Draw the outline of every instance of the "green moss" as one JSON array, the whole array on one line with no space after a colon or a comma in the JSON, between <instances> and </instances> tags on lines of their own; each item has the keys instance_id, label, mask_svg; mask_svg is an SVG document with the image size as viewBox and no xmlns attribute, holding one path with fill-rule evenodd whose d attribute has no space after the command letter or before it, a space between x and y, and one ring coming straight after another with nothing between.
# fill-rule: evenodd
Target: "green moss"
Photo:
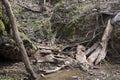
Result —
<instances>
[{"instance_id":1,"label":"green moss","mask_svg":"<svg viewBox=\"0 0 120 80\"><path fill-rule=\"evenodd\" d=\"M21 12L22 8L18 5L13 5L15 6L12 6L14 14L19 14Z\"/></svg>"},{"instance_id":2,"label":"green moss","mask_svg":"<svg viewBox=\"0 0 120 80\"><path fill-rule=\"evenodd\" d=\"M7 32L6 32L4 23L0 20L0 34L4 35L5 37L7 34Z\"/></svg>"},{"instance_id":3,"label":"green moss","mask_svg":"<svg viewBox=\"0 0 120 80\"><path fill-rule=\"evenodd\" d=\"M22 39L24 43L25 47L29 47L35 49L36 51L37 48L36 47L32 42L23 32L19 32L19 34Z\"/></svg>"},{"instance_id":4,"label":"green moss","mask_svg":"<svg viewBox=\"0 0 120 80\"><path fill-rule=\"evenodd\" d=\"M3 9L1 3L0 4L0 18L3 22L5 26L8 24L9 24L9 20L7 16L3 13Z\"/></svg>"},{"instance_id":5,"label":"green moss","mask_svg":"<svg viewBox=\"0 0 120 80\"><path fill-rule=\"evenodd\" d=\"M4 21L5 26L9 24L9 20L7 16L4 14L2 16L3 23Z\"/></svg>"},{"instance_id":6,"label":"green moss","mask_svg":"<svg viewBox=\"0 0 120 80\"><path fill-rule=\"evenodd\" d=\"M12 45L16 44L14 43L16 42L12 39L9 39L9 43Z\"/></svg>"},{"instance_id":7,"label":"green moss","mask_svg":"<svg viewBox=\"0 0 120 80\"><path fill-rule=\"evenodd\" d=\"M37 37L41 39L49 40L51 38L52 32L51 27L51 23L49 19L50 18L46 18L39 21L36 21L34 24L35 28L34 26L34 31L36 32L34 32Z\"/></svg>"}]
</instances>

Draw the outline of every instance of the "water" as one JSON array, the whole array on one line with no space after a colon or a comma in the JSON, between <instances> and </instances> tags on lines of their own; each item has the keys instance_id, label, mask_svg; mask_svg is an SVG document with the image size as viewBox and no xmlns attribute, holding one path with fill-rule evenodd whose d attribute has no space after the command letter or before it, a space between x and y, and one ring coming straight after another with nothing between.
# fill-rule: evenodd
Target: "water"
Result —
<instances>
[{"instance_id":1,"label":"water","mask_svg":"<svg viewBox=\"0 0 120 80\"><path fill-rule=\"evenodd\" d=\"M84 72L81 71L76 69L77 70L64 70L51 74L45 75L47 76L43 79L41 80L76 80L74 78L78 77L83 75Z\"/></svg>"}]
</instances>

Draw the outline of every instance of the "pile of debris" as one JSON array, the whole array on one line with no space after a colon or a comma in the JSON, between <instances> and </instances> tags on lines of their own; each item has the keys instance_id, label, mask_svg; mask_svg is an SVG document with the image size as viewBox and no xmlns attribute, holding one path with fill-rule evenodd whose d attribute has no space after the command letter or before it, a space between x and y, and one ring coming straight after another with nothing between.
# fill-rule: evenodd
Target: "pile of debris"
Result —
<instances>
[{"instance_id":1,"label":"pile of debris","mask_svg":"<svg viewBox=\"0 0 120 80\"><path fill-rule=\"evenodd\" d=\"M87 49L86 48L86 47L82 45L79 44L79 43L75 45L69 46L64 46L60 47L56 46L50 46L42 45L36 46L39 48L39 52L38 50L34 55L35 58L37 63L48 63L56 65L53 67L55 68L50 68L45 69L44 67L44 69L40 68L39 70L45 73L46 74L58 71L66 67L69 67L70 66L79 68L85 71L87 71L91 68L95 68L93 67L98 64L105 58L107 51L106 52L108 42L110 38L113 28L112 24L111 26L111 21L109 18L108 23L105 30L103 35L101 41L93 44L94 45ZM50 64L49 68L50 66L51 66Z\"/></svg>"}]
</instances>

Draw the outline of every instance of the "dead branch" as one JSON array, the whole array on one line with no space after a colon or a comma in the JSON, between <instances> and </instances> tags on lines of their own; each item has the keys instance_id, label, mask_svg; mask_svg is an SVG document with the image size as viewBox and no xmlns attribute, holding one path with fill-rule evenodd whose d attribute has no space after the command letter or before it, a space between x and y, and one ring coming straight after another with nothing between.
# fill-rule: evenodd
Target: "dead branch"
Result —
<instances>
[{"instance_id":1,"label":"dead branch","mask_svg":"<svg viewBox=\"0 0 120 80\"><path fill-rule=\"evenodd\" d=\"M108 41L110 38L113 30L113 26L111 24L111 20L109 18L107 26L103 35L101 43L102 47L101 53L99 54L97 59L96 60L95 64L97 64L102 60L104 59L107 53L106 51L107 47Z\"/></svg>"},{"instance_id":2,"label":"dead branch","mask_svg":"<svg viewBox=\"0 0 120 80\"><path fill-rule=\"evenodd\" d=\"M52 46L54 47L51 46L43 46L39 45L41 46L36 46L40 49L43 49L50 50L58 52L61 52L61 50L57 47Z\"/></svg>"},{"instance_id":3,"label":"dead branch","mask_svg":"<svg viewBox=\"0 0 120 80\"><path fill-rule=\"evenodd\" d=\"M48 74L56 72L60 70L66 66L64 65L60 67L56 67L55 69L51 70L39 70L45 73L43 74Z\"/></svg>"},{"instance_id":4,"label":"dead branch","mask_svg":"<svg viewBox=\"0 0 120 80\"><path fill-rule=\"evenodd\" d=\"M102 47L100 46L96 48L95 51L93 51L89 57L87 59L89 63L89 64L93 65L94 63L94 62L98 56L100 54L101 50Z\"/></svg>"},{"instance_id":5,"label":"dead branch","mask_svg":"<svg viewBox=\"0 0 120 80\"><path fill-rule=\"evenodd\" d=\"M97 47L98 47L99 43L95 43L93 46L86 50L86 52L85 52L88 57Z\"/></svg>"},{"instance_id":6,"label":"dead branch","mask_svg":"<svg viewBox=\"0 0 120 80\"><path fill-rule=\"evenodd\" d=\"M110 39L113 28L113 26L111 24L111 20L109 19L105 30L103 36L101 40L101 42L96 43L90 48L86 51L86 55L89 55L87 59L90 65L91 64L98 64L100 61L104 59L107 53L106 51L108 42L109 38Z\"/></svg>"},{"instance_id":7,"label":"dead branch","mask_svg":"<svg viewBox=\"0 0 120 80\"><path fill-rule=\"evenodd\" d=\"M47 50L43 49L44 50L40 50L40 53L47 54L51 54L53 52L51 50Z\"/></svg>"}]
</instances>

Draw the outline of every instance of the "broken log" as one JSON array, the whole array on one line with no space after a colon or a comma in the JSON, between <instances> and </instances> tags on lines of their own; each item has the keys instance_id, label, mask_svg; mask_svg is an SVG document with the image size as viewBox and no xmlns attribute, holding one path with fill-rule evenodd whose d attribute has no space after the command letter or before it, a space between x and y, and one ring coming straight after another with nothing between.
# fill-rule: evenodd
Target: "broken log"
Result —
<instances>
[{"instance_id":1,"label":"broken log","mask_svg":"<svg viewBox=\"0 0 120 80\"><path fill-rule=\"evenodd\" d=\"M88 61L90 65L94 65L93 64L100 53L102 48L102 46L100 44L99 47L96 48L87 59L87 61Z\"/></svg>"},{"instance_id":2,"label":"broken log","mask_svg":"<svg viewBox=\"0 0 120 80\"><path fill-rule=\"evenodd\" d=\"M89 56L99 45L99 43L95 43L92 47L88 48L85 53L86 53L86 56Z\"/></svg>"},{"instance_id":3,"label":"broken log","mask_svg":"<svg viewBox=\"0 0 120 80\"><path fill-rule=\"evenodd\" d=\"M58 47L54 46L45 46L39 45L41 46L37 46L37 48L42 49L51 50L57 52L61 52L61 51Z\"/></svg>"},{"instance_id":4,"label":"broken log","mask_svg":"<svg viewBox=\"0 0 120 80\"><path fill-rule=\"evenodd\" d=\"M104 59L107 53L106 48L107 50L107 46L109 39L110 39L113 28L113 26L111 24L111 19L109 19L105 30L101 40L101 42L97 43L96 43L90 48L86 51L87 56L89 54L90 54L87 59L89 63L89 64L94 65L92 64L98 65L96 64L100 63L100 61ZM96 49L95 50L95 48L96 48Z\"/></svg>"},{"instance_id":5,"label":"broken log","mask_svg":"<svg viewBox=\"0 0 120 80\"><path fill-rule=\"evenodd\" d=\"M101 43L102 47L101 53L99 54L95 62L95 64L97 64L102 60L104 59L107 53L106 48L107 50L108 41L110 38L113 30L113 26L111 24L111 19L109 19L107 25L107 26L104 32Z\"/></svg>"},{"instance_id":6,"label":"broken log","mask_svg":"<svg viewBox=\"0 0 120 80\"><path fill-rule=\"evenodd\" d=\"M60 67L56 67L55 69L49 70L39 70L41 71L45 74L48 74L56 72L60 70L66 66L64 65Z\"/></svg>"}]
</instances>

